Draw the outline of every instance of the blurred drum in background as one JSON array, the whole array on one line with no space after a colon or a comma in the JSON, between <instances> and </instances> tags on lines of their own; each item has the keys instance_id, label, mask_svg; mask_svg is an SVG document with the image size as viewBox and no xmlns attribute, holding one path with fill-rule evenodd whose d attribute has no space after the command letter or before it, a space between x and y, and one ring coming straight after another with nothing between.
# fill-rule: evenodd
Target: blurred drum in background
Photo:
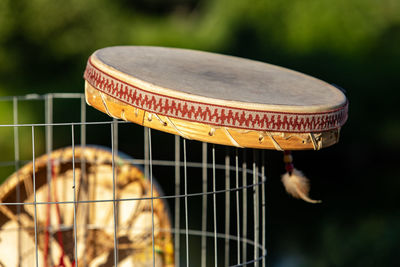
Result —
<instances>
[{"instance_id":1,"label":"blurred drum in background","mask_svg":"<svg viewBox=\"0 0 400 267\"><path fill-rule=\"evenodd\" d=\"M26 165L6 180L0 187L0 199L2 203L13 203L13 205L0 205L0 266L34 266L37 258L38 266L78 266L114 266L114 247L118 242L118 266L149 266L153 263L152 250L151 201L149 200L151 189L149 181L140 169L129 162L129 159L118 157L113 158L111 151L97 147L80 147L59 149L51 153L49 157L45 155ZM171 233L171 225L168 208L162 199L154 199L154 240L157 251L155 258L155 266L173 266L173 249ZM153 197L161 196L158 189L154 187ZM20 203L16 201L16 191L18 187ZM75 247L79 263L75 262ZM50 165L50 172L46 171Z\"/></svg>"}]
</instances>

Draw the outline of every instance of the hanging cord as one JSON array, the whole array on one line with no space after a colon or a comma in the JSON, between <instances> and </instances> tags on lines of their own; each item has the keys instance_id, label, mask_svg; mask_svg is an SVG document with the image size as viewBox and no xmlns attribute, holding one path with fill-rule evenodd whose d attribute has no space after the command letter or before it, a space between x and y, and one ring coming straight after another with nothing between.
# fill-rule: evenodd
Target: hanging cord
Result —
<instances>
[{"instance_id":1,"label":"hanging cord","mask_svg":"<svg viewBox=\"0 0 400 267\"><path fill-rule=\"evenodd\" d=\"M320 200L315 200L311 199L308 195L310 190L309 180L304 176L302 172L294 168L293 162L293 158L290 151L284 151L284 155L283 158L285 165L286 172L281 179L288 194L295 198L302 199L307 202L312 203L320 203Z\"/></svg>"},{"instance_id":2,"label":"hanging cord","mask_svg":"<svg viewBox=\"0 0 400 267\"><path fill-rule=\"evenodd\" d=\"M55 267L65 267L64 258L65 254L63 241L62 232L60 231L61 227L61 220L60 209L58 203L57 193L56 180L57 175L56 174L56 167L57 167L53 160L51 160L51 165L52 183L54 195L54 198L56 209L58 225L57 236L57 240L60 246L61 254L59 261L59 264L54 266ZM45 242L44 257L45 267L49 266L48 263L49 244L50 238L49 228L50 224L50 204L47 204L47 214L46 225ZM48 200L50 203L50 193L52 192L49 192L48 196ZM72 266L75 266L75 263L73 261Z\"/></svg>"},{"instance_id":3,"label":"hanging cord","mask_svg":"<svg viewBox=\"0 0 400 267\"><path fill-rule=\"evenodd\" d=\"M284 151L284 155L283 159L285 164L285 168L288 174L291 176L294 169L294 166L292 162L293 162L293 158L291 154L291 151Z\"/></svg>"}]
</instances>

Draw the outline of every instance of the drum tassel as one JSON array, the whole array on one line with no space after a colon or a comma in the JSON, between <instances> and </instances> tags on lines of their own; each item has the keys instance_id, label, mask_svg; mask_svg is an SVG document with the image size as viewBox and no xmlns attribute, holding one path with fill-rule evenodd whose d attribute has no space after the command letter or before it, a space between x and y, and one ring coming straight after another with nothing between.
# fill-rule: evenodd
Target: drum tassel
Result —
<instances>
[{"instance_id":1,"label":"drum tassel","mask_svg":"<svg viewBox=\"0 0 400 267\"><path fill-rule=\"evenodd\" d=\"M304 176L302 172L294 168L293 163L293 159L290 151L284 151L284 157L285 167L287 172L283 175L281 179L284 186L288 194L295 198L302 199L307 202L315 204L316 203L321 203L321 200L315 200L311 199L308 195L310 190L309 180Z\"/></svg>"}]
</instances>

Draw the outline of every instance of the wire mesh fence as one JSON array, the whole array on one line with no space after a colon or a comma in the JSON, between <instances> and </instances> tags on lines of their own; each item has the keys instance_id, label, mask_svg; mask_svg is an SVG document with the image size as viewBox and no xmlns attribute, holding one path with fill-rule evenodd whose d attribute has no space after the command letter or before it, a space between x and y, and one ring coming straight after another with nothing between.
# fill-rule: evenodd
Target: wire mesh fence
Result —
<instances>
[{"instance_id":1,"label":"wire mesh fence","mask_svg":"<svg viewBox=\"0 0 400 267\"><path fill-rule=\"evenodd\" d=\"M266 209L264 151L235 149L189 140L159 132L107 117L86 106L84 94L58 94L34 95L0 98L0 107L9 111L0 123L0 134L3 140L0 167L0 262L2 266L245 266L266 266Z\"/></svg>"}]
</instances>

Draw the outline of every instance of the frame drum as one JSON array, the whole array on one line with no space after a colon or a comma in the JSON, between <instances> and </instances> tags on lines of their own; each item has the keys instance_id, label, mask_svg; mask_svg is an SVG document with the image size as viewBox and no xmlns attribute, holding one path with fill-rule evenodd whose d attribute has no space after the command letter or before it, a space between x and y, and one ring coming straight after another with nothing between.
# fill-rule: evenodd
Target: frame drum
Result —
<instances>
[{"instance_id":1,"label":"frame drum","mask_svg":"<svg viewBox=\"0 0 400 267\"><path fill-rule=\"evenodd\" d=\"M88 104L113 117L129 121L158 130L205 142L241 147L284 150L293 150L318 149L338 143L340 129L347 119L348 102L345 95L336 87L307 75L269 64L241 58L191 50L159 47L122 46L105 48L97 51L89 58L84 76L86 99Z\"/></svg>"}]
</instances>

